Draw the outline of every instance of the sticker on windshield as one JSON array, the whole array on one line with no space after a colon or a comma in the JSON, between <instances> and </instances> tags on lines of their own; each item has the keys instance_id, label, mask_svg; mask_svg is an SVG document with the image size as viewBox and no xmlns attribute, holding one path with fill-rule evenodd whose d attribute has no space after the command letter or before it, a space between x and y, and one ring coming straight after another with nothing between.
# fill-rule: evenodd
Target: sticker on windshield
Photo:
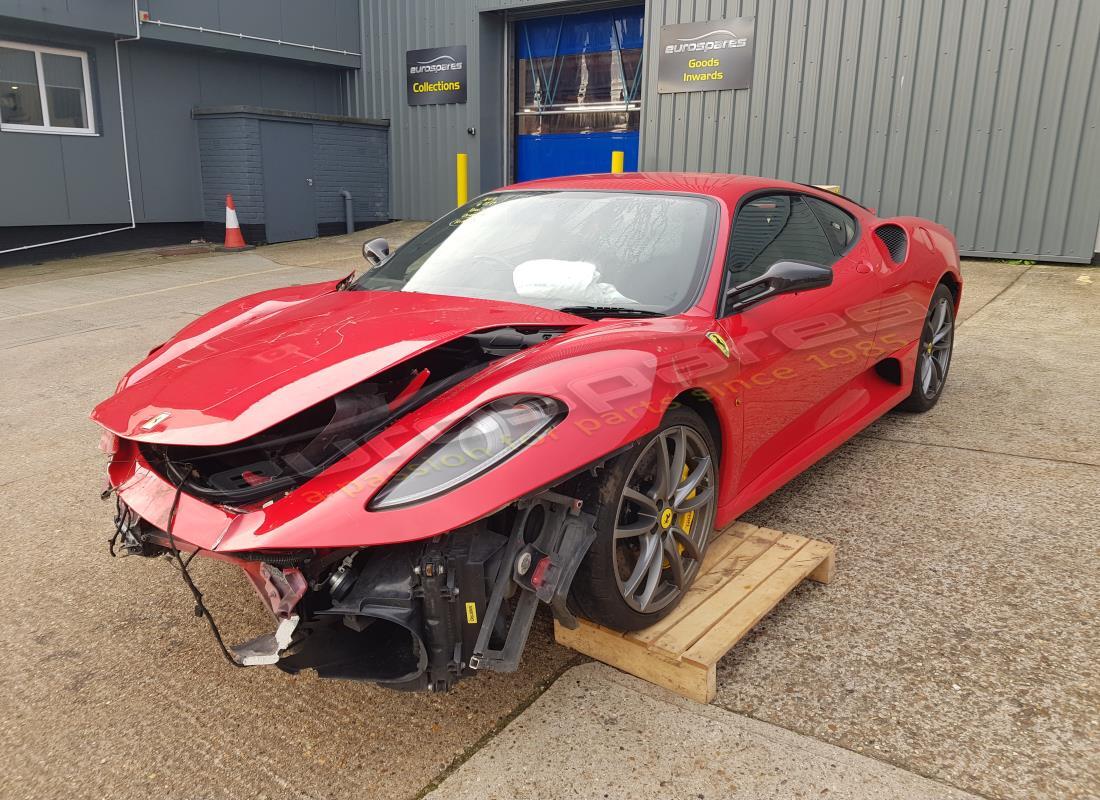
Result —
<instances>
[{"instance_id":1,"label":"sticker on windshield","mask_svg":"<svg viewBox=\"0 0 1100 800\"><path fill-rule=\"evenodd\" d=\"M706 338L712 342L722 353L727 359L730 358L731 351L729 346L725 339L718 332L706 332Z\"/></svg>"},{"instance_id":2,"label":"sticker on windshield","mask_svg":"<svg viewBox=\"0 0 1100 800\"><path fill-rule=\"evenodd\" d=\"M485 208L492 206L499 202L501 198L498 196L490 196L476 203L468 209L460 216L450 222L450 227L458 226Z\"/></svg>"}]
</instances>

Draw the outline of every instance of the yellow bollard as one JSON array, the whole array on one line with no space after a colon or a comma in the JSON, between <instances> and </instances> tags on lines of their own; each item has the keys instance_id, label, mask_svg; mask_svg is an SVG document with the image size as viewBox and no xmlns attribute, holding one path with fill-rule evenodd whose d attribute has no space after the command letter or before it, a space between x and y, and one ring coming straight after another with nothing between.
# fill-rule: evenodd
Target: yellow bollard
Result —
<instances>
[{"instance_id":1,"label":"yellow bollard","mask_svg":"<svg viewBox=\"0 0 1100 800\"><path fill-rule=\"evenodd\" d=\"M624 172L624 151L617 150L613 150L611 154L611 173L619 174Z\"/></svg>"},{"instance_id":2,"label":"yellow bollard","mask_svg":"<svg viewBox=\"0 0 1100 800\"><path fill-rule=\"evenodd\" d=\"M464 205L468 202L468 158L466 153L458 153L456 160L456 206L460 207Z\"/></svg>"}]
</instances>

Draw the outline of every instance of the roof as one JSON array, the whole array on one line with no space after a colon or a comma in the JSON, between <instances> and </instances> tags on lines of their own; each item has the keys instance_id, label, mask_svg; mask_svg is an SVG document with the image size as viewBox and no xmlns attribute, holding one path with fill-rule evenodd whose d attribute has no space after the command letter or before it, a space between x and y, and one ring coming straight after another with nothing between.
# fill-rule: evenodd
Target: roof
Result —
<instances>
[{"instance_id":1,"label":"roof","mask_svg":"<svg viewBox=\"0 0 1100 800\"><path fill-rule=\"evenodd\" d=\"M674 172L633 172L577 175L548 178L514 184L505 188L509 190L522 189L569 189L631 191L653 191L676 192L707 195L731 202L747 192L763 188L774 188L802 192L807 192L807 186L776 179L753 176L729 174ZM811 189L808 193L817 193Z\"/></svg>"}]
</instances>

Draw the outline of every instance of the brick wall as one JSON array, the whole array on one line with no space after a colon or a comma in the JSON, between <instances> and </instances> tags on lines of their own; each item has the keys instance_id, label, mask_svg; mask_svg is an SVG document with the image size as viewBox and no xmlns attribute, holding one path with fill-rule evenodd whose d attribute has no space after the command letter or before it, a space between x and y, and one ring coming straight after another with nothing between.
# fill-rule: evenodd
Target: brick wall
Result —
<instances>
[{"instance_id":1,"label":"brick wall","mask_svg":"<svg viewBox=\"0 0 1100 800\"><path fill-rule=\"evenodd\" d=\"M389 173L388 130L364 126L329 123L316 123L313 128L315 195L318 224L343 223L345 218L344 203L340 190L346 190L352 193L354 218L357 224L389 220Z\"/></svg>"},{"instance_id":2,"label":"brick wall","mask_svg":"<svg viewBox=\"0 0 1100 800\"><path fill-rule=\"evenodd\" d=\"M202 119L198 131L204 217L207 222L223 224L225 217L225 194L232 194L240 223L257 225L263 223L263 174L260 142L259 119L236 116L231 117Z\"/></svg>"},{"instance_id":3,"label":"brick wall","mask_svg":"<svg viewBox=\"0 0 1100 800\"><path fill-rule=\"evenodd\" d=\"M354 219L357 227L390 220L389 155L389 129L383 126L326 119L310 119L297 116L280 120L310 126L312 131L314 192L316 220L321 233L343 233L345 223L344 199L339 192L346 190L352 194ZM249 242L257 242L263 239L264 206L263 156L260 133L260 121L265 115L239 112L222 115L197 115L204 215L209 239L224 223L224 201L226 193L233 195L239 219Z\"/></svg>"}]
</instances>

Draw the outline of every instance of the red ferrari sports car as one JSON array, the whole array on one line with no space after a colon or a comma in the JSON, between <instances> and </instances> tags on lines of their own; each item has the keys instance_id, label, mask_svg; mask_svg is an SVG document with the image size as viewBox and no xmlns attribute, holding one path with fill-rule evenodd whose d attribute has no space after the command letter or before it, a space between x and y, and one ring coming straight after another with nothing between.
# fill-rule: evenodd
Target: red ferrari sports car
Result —
<instances>
[{"instance_id":1,"label":"red ferrari sports car","mask_svg":"<svg viewBox=\"0 0 1100 800\"><path fill-rule=\"evenodd\" d=\"M753 177L698 174L624 174L541 180L488 193L443 217L392 254L381 238L363 246L368 267L360 277L261 292L218 307L151 351L94 411L110 459L108 496L118 499L112 553L169 557L183 576L225 656L236 665L271 664L290 672L313 668L322 676L371 680L397 688L443 690L478 669L514 670L540 601L566 626L579 615L622 631L648 626L674 607L697 575L710 535L892 408L924 412L937 402L948 374L961 284L956 241L942 226L916 217L880 219L867 207L814 187ZM274 631L233 647L225 645L188 568L196 555L240 566L271 611Z\"/></svg>"}]
</instances>

